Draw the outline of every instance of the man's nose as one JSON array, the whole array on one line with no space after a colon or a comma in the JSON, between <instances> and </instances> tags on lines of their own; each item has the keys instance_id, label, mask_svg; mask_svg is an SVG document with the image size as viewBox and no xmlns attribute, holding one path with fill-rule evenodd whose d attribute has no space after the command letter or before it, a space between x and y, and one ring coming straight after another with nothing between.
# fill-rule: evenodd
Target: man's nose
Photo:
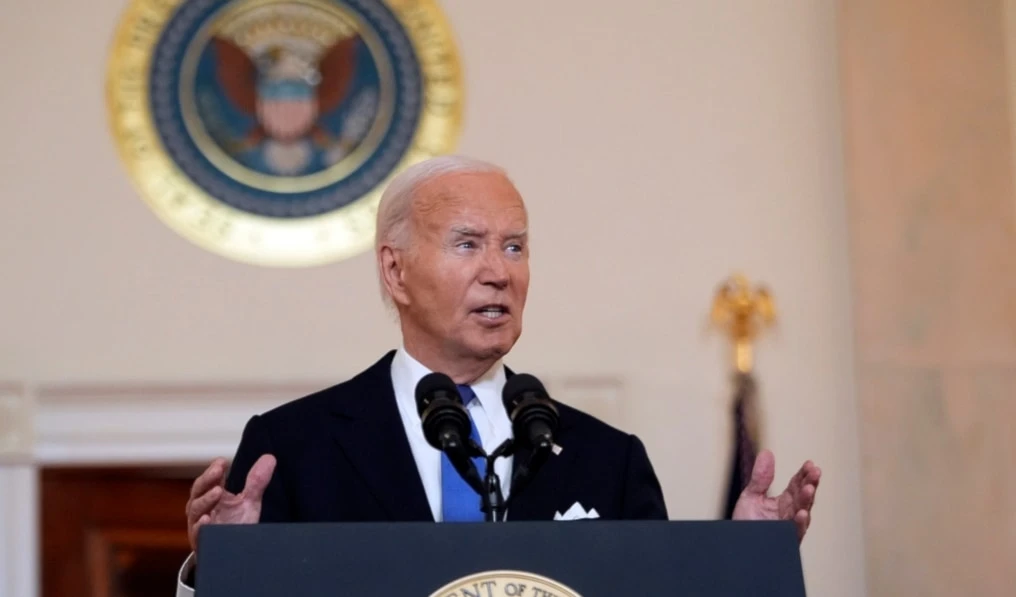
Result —
<instances>
[{"instance_id":1,"label":"man's nose","mask_svg":"<svg viewBox=\"0 0 1016 597\"><path fill-rule=\"evenodd\" d=\"M485 257L484 266L482 270L480 279L481 283L494 286L499 289L507 287L509 280L508 268L504 256L497 252L491 252Z\"/></svg>"}]
</instances>

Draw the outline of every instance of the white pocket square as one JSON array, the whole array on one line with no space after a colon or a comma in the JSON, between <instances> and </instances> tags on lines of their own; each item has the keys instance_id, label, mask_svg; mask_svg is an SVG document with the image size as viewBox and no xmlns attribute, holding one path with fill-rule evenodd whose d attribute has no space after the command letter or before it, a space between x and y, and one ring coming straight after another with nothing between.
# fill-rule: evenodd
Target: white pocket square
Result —
<instances>
[{"instance_id":1,"label":"white pocket square","mask_svg":"<svg viewBox=\"0 0 1016 597\"><path fill-rule=\"evenodd\" d=\"M562 521L585 519L596 519L600 517L594 507L587 512L580 503L576 502L563 515L559 512L555 512L554 520L564 520Z\"/></svg>"}]
</instances>

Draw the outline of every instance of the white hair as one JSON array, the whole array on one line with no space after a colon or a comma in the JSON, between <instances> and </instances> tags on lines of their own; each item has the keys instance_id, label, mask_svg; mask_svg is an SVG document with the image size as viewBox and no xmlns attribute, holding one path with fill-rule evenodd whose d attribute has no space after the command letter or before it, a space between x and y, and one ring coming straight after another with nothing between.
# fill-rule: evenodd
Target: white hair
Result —
<instances>
[{"instance_id":1,"label":"white hair","mask_svg":"<svg viewBox=\"0 0 1016 597\"><path fill-rule=\"evenodd\" d=\"M382 295L388 306L393 307L392 301L384 284L380 251L382 246L389 245L399 249L408 249L411 242L411 218L416 191L427 182L444 175L467 173L497 173L507 178L507 173L500 167L486 161L459 155L447 155L431 158L417 163L407 168L394 177L383 193L378 206L376 222L375 245Z\"/></svg>"}]
</instances>

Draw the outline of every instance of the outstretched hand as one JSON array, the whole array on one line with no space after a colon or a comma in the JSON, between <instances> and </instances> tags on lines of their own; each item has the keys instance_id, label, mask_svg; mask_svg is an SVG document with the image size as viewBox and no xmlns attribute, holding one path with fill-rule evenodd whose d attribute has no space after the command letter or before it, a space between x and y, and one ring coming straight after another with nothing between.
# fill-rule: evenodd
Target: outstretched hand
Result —
<instances>
[{"instance_id":1,"label":"outstretched hand","mask_svg":"<svg viewBox=\"0 0 1016 597\"><path fill-rule=\"evenodd\" d=\"M734 508L732 519L737 520L793 520L797 528L799 541L802 541L811 521L811 511L822 471L809 460L801 468L790 481L785 491L776 497L769 497L768 492L775 475L775 463L773 454L768 450L763 450L756 459L750 481L743 491Z\"/></svg>"},{"instance_id":2,"label":"outstretched hand","mask_svg":"<svg viewBox=\"0 0 1016 597\"><path fill-rule=\"evenodd\" d=\"M248 473L243 490L238 494L229 493L224 487L226 464L224 459L216 459L193 483L186 509L189 541L193 551L197 552L197 538L199 528L205 524L253 524L258 522L260 518L262 497L275 469L276 461L273 456L265 454L258 459Z\"/></svg>"}]
</instances>

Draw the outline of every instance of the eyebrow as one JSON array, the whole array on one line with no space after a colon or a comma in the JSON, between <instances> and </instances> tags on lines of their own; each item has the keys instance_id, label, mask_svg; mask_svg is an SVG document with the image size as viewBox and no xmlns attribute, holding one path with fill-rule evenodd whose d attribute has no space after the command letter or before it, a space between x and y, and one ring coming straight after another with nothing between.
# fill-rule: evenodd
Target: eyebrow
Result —
<instances>
[{"instance_id":1,"label":"eyebrow","mask_svg":"<svg viewBox=\"0 0 1016 597\"><path fill-rule=\"evenodd\" d=\"M453 226L451 230L454 235L468 237L474 237L481 238L487 235L487 232L468 226L461 225L457 226ZM523 229L521 230L512 232L504 236L504 240L511 240L524 239L528 237L528 229Z\"/></svg>"},{"instance_id":2,"label":"eyebrow","mask_svg":"<svg viewBox=\"0 0 1016 597\"><path fill-rule=\"evenodd\" d=\"M485 236L485 232L479 230L468 226L458 225L460 226L453 226L451 230L453 234L461 236L478 237Z\"/></svg>"}]
</instances>

